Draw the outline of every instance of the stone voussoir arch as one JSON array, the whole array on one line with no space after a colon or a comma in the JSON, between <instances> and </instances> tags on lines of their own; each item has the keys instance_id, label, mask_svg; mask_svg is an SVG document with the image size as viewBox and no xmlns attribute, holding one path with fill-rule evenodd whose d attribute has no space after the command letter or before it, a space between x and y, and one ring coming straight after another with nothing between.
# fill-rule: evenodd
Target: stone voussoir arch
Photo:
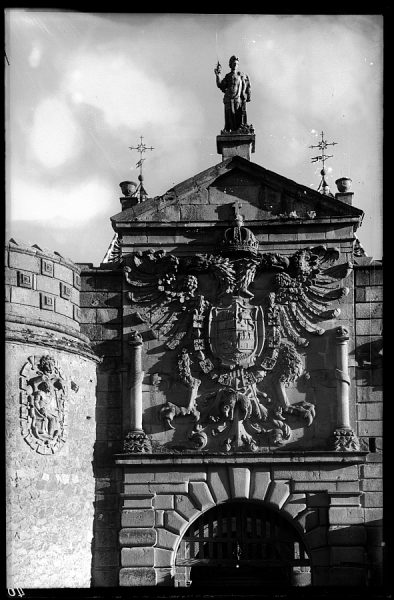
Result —
<instances>
[{"instance_id":1,"label":"stone voussoir arch","mask_svg":"<svg viewBox=\"0 0 394 600\"><path fill-rule=\"evenodd\" d=\"M284 519L292 525L301 537L309 556L312 568L315 563L320 565L327 564L329 560L327 542L327 527L320 524L318 507L307 508L306 493L292 493L290 478L286 480L274 480L270 467L260 466L252 467L221 465L207 468L207 481L194 481L191 476L188 485L188 494L174 494L174 509L165 511L164 516L164 528L169 534L171 548L166 545L167 550L171 550L171 566L175 568L177 554L180 543L189 526L204 513L218 505L233 501L251 501L278 512ZM161 547L159 539L156 547Z\"/></svg>"}]
</instances>

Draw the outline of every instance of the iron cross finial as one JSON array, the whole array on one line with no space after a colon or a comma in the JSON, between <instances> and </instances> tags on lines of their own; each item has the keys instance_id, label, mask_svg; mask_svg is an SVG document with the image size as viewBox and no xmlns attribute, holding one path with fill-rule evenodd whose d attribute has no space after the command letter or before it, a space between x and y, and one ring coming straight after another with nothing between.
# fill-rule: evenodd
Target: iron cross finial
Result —
<instances>
[{"instance_id":1,"label":"iron cross finial","mask_svg":"<svg viewBox=\"0 0 394 600\"><path fill-rule=\"evenodd\" d=\"M322 168L321 172L322 178L317 190L318 192L322 186L324 189L327 185L325 178L326 173L325 166L325 161L334 155L326 155L325 152L328 146L332 146L337 145L337 142L333 142L329 143L324 138L324 133L322 130L321 135L321 141L316 145L312 145L308 148L318 148L321 152L321 154L317 156L311 158L311 163L315 162L322 161Z\"/></svg>"},{"instance_id":2,"label":"iron cross finial","mask_svg":"<svg viewBox=\"0 0 394 600\"><path fill-rule=\"evenodd\" d=\"M141 134L140 139L140 143L135 147L129 147L130 150L137 150L140 154L140 158L136 164L136 167L139 167L140 171L138 178L140 182L137 190L135 190L139 192L139 199L141 203L143 201L143 197L147 195L143 186L143 176L142 171L143 167L143 163L146 159L143 156L144 152L148 150L152 150L155 148L146 146L143 142L143 137Z\"/></svg>"}]
</instances>

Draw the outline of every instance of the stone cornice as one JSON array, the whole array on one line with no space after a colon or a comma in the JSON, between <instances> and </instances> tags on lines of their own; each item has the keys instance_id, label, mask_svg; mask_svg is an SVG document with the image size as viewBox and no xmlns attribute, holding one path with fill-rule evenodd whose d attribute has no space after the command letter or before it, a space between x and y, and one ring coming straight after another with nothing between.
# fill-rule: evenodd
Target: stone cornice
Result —
<instances>
[{"instance_id":1,"label":"stone cornice","mask_svg":"<svg viewBox=\"0 0 394 600\"><path fill-rule=\"evenodd\" d=\"M12 342L37 345L76 354L97 362L102 360L97 356L90 347L89 339L85 335L62 326L16 315L6 315L5 338L6 342ZM56 336L52 331L63 335Z\"/></svg>"},{"instance_id":2,"label":"stone cornice","mask_svg":"<svg viewBox=\"0 0 394 600\"><path fill-rule=\"evenodd\" d=\"M219 453L200 452L177 455L168 453L136 455L120 454L114 454L115 464L125 466L168 465L173 464L182 465L212 465L225 464L250 465L263 464L267 465L288 464L294 465L339 464L361 464L366 462L367 451L346 451L342 452L332 451L273 451L262 453L225 454Z\"/></svg>"}]
</instances>

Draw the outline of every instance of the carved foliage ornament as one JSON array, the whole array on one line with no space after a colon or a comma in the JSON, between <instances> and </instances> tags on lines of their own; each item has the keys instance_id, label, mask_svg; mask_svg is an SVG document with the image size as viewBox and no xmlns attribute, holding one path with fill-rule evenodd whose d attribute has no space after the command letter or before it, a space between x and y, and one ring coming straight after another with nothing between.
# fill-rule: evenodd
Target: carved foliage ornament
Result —
<instances>
[{"instance_id":1,"label":"carved foliage ornament","mask_svg":"<svg viewBox=\"0 0 394 600\"><path fill-rule=\"evenodd\" d=\"M29 446L40 454L53 454L59 451L65 442L67 425L66 418L65 404L67 396L67 383L55 359L48 355L30 357L21 370L20 385L20 423L22 435ZM71 389L75 392L79 391L75 382L71 382Z\"/></svg>"},{"instance_id":2,"label":"carved foliage ornament","mask_svg":"<svg viewBox=\"0 0 394 600\"><path fill-rule=\"evenodd\" d=\"M305 334L322 335L325 331L316 323L339 316L340 308L331 309L330 304L347 294L349 290L337 284L351 272L352 264L332 265L339 257L339 251L321 246L299 250L289 257L271 253L258 253L253 233L244 227L238 215L234 227L227 230L216 254L179 257L160 251L151 251L129 255L125 260L124 272L130 288L129 297L136 310L135 316L151 328L158 339L163 339L168 349L178 349L178 371L180 380L189 391L183 407L167 401L161 409L161 418L168 427L176 429L176 417L188 417L192 428L183 446L187 448L219 448L223 451L245 450L255 451L264 446L282 444L291 437L290 422L299 421L308 427L315 417L315 405L305 402L290 404L285 389L303 375L303 359L295 348L309 345ZM254 281L260 274L269 274L271 286L263 296L255 300ZM200 284L204 278L210 280L209 286ZM200 394L200 386L209 391Z\"/></svg>"}]
</instances>

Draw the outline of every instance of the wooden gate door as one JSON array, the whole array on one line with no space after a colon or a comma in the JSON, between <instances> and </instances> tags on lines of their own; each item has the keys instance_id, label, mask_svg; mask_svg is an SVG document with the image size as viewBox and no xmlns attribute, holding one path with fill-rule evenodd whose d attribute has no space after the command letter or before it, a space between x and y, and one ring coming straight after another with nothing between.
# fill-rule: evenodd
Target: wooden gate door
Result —
<instances>
[{"instance_id":1,"label":"wooden gate door","mask_svg":"<svg viewBox=\"0 0 394 600\"><path fill-rule=\"evenodd\" d=\"M304 544L295 529L278 513L251 502L231 502L216 507L201 516L189 527L181 541L177 555L176 564L178 572L184 569L185 576L190 580L193 587L215 588L226 586L245 587L267 585L291 585L294 570L310 570L310 563Z\"/></svg>"}]
</instances>

